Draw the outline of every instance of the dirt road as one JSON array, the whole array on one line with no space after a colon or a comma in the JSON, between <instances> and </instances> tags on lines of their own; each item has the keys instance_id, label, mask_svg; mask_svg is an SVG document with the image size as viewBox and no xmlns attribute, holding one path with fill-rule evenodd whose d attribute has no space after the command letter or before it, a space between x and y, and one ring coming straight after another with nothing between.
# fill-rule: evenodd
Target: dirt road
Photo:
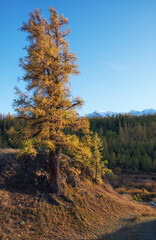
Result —
<instances>
[{"instance_id":1,"label":"dirt road","mask_svg":"<svg viewBox=\"0 0 156 240\"><path fill-rule=\"evenodd\" d=\"M99 240L156 240L156 218L146 218L144 219L135 221L133 220L126 220L118 223L117 226L112 229L112 233L106 234L102 236Z\"/></svg>"}]
</instances>

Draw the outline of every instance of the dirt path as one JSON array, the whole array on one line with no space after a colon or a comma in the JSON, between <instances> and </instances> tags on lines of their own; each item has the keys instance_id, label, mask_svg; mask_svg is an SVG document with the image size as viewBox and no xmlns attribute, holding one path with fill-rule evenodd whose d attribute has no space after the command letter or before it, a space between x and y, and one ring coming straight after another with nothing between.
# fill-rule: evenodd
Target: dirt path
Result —
<instances>
[{"instance_id":1,"label":"dirt path","mask_svg":"<svg viewBox=\"0 0 156 240\"><path fill-rule=\"evenodd\" d=\"M135 229L134 233L134 237L135 235L137 240L137 238L140 240L156 240L156 219L154 220L155 219L151 220L153 221L149 220L135 226L134 229Z\"/></svg>"},{"instance_id":2,"label":"dirt path","mask_svg":"<svg viewBox=\"0 0 156 240\"><path fill-rule=\"evenodd\" d=\"M117 226L112 229L112 233L103 235L99 240L156 240L156 218L146 218L135 222L137 221L131 220L127 220L120 222L118 222Z\"/></svg>"}]
</instances>

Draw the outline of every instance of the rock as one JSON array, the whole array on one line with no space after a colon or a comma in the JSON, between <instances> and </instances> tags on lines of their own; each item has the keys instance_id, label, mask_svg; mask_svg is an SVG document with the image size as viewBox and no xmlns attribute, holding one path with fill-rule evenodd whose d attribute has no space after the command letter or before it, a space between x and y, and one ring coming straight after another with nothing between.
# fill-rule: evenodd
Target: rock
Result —
<instances>
[{"instance_id":1,"label":"rock","mask_svg":"<svg viewBox=\"0 0 156 240\"><path fill-rule=\"evenodd\" d=\"M152 201L150 201L151 206L156 207L156 203Z\"/></svg>"}]
</instances>

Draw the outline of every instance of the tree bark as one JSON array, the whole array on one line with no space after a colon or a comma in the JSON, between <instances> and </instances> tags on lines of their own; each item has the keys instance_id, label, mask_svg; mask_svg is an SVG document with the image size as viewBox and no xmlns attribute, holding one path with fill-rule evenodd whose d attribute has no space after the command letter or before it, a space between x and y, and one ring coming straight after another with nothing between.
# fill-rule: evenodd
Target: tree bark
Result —
<instances>
[{"instance_id":1,"label":"tree bark","mask_svg":"<svg viewBox=\"0 0 156 240\"><path fill-rule=\"evenodd\" d=\"M51 190L53 194L59 195L61 190L60 189L60 152L58 151L55 152L51 151L49 153L49 166L50 182Z\"/></svg>"},{"instance_id":2,"label":"tree bark","mask_svg":"<svg viewBox=\"0 0 156 240\"><path fill-rule=\"evenodd\" d=\"M97 178L98 166L96 161L96 172L95 177L95 181L97 181Z\"/></svg>"}]
</instances>

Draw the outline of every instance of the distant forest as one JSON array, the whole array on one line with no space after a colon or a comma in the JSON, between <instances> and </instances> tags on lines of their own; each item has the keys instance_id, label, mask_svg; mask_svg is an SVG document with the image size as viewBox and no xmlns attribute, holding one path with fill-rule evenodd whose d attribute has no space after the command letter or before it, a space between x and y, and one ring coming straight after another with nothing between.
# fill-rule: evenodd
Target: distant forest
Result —
<instances>
[{"instance_id":1,"label":"distant forest","mask_svg":"<svg viewBox=\"0 0 156 240\"><path fill-rule=\"evenodd\" d=\"M94 118L90 119L90 127L93 132L97 132L102 140L103 146L103 160L108 160L108 167L112 169L118 168L125 169L141 170L149 172L152 171L156 171L156 115L142 116L120 115L115 117L101 118Z\"/></svg>"},{"instance_id":2,"label":"distant forest","mask_svg":"<svg viewBox=\"0 0 156 240\"><path fill-rule=\"evenodd\" d=\"M143 116L119 115L115 117L101 118L90 118L90 129L95 133L96 131L101 139L103 148L102 153L102 161L107 160L108 162L108 167L111 169L116 170L120 168L123 169L130 169L138 171L142 170L147 172L156 171L156 115ZM11 127L18 128L26 123L21 119L17 119L16 117L9 114L5 116L1 114L0 117L0 148L19 148L20 146L16 144L11 142L9 138L8 131Z\"/></svg>"},{"instance_id":3,"label":"distant forest","mask_svg":"<svg viewBox=\"0 0 156 240\"><path fill-rule=\"evenodd\" d=\"M20 146L17 144L11 142L10 139L8 132L8 130L12 127L16 129L20 128L19 127L19 126L23 126L25 123L26 122L22 119L18 119L17 117L13 116L9 115L11 114L4 115L0 114L0 148L4 149L5 148L11 148L18 149Z\"/></svg>"}]
</instances>

